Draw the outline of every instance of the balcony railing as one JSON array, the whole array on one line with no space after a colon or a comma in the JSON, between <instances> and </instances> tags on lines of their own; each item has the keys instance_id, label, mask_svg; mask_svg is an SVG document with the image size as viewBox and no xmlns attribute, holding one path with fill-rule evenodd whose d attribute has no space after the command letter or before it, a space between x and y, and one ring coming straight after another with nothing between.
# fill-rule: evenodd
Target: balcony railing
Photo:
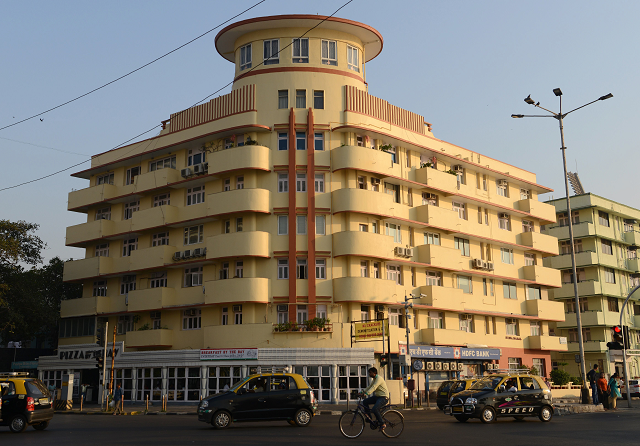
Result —
<instances>
[{"instance_id":1,"label":"balcony railing","mask_svg":"<svg viewBox=\"0 0 640 446\"><path fill-rule=\"evenodd\" d=\"M315 326L313 327L309 327L303 323L285 323L283 324L273 324L273 333L282 333L305 332L313 332L317 333L322 332L333 332L333 324L329 323L326 324L322 327Z\"/></svg>"}]
</instances>

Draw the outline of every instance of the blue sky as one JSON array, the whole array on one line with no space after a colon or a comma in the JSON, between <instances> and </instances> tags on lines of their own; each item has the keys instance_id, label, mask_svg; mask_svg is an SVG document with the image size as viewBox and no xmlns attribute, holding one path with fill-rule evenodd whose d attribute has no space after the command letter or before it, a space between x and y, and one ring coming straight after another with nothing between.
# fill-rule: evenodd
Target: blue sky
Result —
<instances>
[{"instance_id":1,"label":"blue sky","mask_svg":"<svg viewBox=\"0 0 640 446\"><path fill-rule=\"evenodd\" d=\"M537 173L539 183L557 190L546 197L564 197L559 131L554 119L511 119L511 113L537 113L522 101L529 94L547 108L558 109L552 88L562 87L565 112L610 92L615 98L589 106L566 118L565 131L569 171L578 171L585 190L640 209L634 165L639 159L633 122L640 94L637 21L640 16L640 2L550 1L523 2L503 1L401 1L355 0L336 15L365 23L379 30L384 38L384 51L366 67L370 93L426 117L436 137ZM25 1L4 3L0 21L0 127L62 103L113 79L186 42L258 1L139 1L134 2ZM0 189L62 169L118 145L214 92L233 78L233 65L219 57L213 43L216 31L147 68L77 102L20 125L0 131ZM0 218L40 223L39 235L49 244L44 257L82 258L82 249L64 247L65 227L86 221L86 215L65 211L69 191L89 186L87 182L67 175L80 167L39 182L0 193ZM295 13L330 14L345 1L328 0L324 2L268 0L237 20L258 16ZM9 140L21 141L66 151L54 151Z\"/></svg>"}]
</instances>

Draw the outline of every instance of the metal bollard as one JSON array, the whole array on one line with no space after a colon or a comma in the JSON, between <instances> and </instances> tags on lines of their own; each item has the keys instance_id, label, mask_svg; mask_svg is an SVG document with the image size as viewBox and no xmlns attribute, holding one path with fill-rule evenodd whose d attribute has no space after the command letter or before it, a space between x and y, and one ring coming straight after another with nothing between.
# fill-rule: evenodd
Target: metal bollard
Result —
<instances>
[{"instance_id":1,"label":"metal bollard","mask_svg":"<svg viewBox=\"0 0 640 446\"><path fill-rule=\"evenodd\" d=\"M84 395L81 395L80 408L80 412L84 411L83 410L83 405Z\"/></svg>"},{"instance_id":2,"label":"metal bollard","mask_svg":"<svg viewBox=\"0 0 640 446\"><path fill-rule=\"evenodd\" d=\"M148 413L149 407L149 395L146 395L146 410Z\"/></svg>"}]
</instances>

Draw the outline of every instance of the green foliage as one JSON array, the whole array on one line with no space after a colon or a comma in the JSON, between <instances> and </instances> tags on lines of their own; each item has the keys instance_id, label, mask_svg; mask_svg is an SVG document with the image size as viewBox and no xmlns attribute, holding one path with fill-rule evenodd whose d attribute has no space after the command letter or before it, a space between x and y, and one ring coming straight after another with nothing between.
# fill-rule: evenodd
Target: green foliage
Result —
<instances>
[{"instance_id":1,"label":"green foliage","mask_svg":"<svg viewBox=\"0 0 640 446\"><path fill-rule=\"evenodd\" d=\"M137 329L137 331L144 331L151 330L150 324L148 323L144 324L144 325Z\"/></svg>"},{"instance_id":2,"label":"green foliage","mask_svg":"<svg viewBox=\"0 0 640 446\"><path fill-rule=\"evenodd\" d=\"M245 143L245 145L258 145L258 142L256 140L252 140L251 137L248 137Z\"/></svg>"},{"instance_id":3,"label":"green foliage","mask_svg":"<svg viewBox=\"0 0 640 446\"><path fill-rule=\"evenodd\" d=\"M582 380L580 377L572 376L571 376L569 380L571 382L575 385L581 386L582 384Z\"/></svg>"},{"instance_id":4,"label":"green foliage","mask_svg":"<svg viewBox=\"0 0 640 446\"><path fill-rule=\"evenodd\" d=\"M33 232L38 229L39 225L23 221L13 222L6 220L0 220L0 265L3 267L11 265L16 266L20 263L35 265L42 262L41 251L46 245Z\"/></svg>"},{"instance_id":5,"label":"green foliage","mask_svg":"<svg viewBox=\"0 0 640 446\"><path fill-rule=\"evenodd\" d=\"M390 144L384 144L379 146L379 150L385 151L389 151L394 147Z\"/></svg>"},{"instance_id":6,"label":"green foliage","mask_svg":"<svg viewBox=\"0 0 640 446\"><path fill-rule=\"evenodd\" d=\"M455 176L457 176L457 173L454 171L450 169L446 171L445 172Z\"/></svg>"},{"instance_id":7,"label":"green foliage","mask_svg":"<svg viewBox=\"0 0 640 446\"><path fill-rule=\"evenodd\" d=\"M430 162L428 162L422 163L421 161L420 166L421 168L430 167L431 167L434 165Z\"/></svg>"},{"instance_id":8,"label":"green foliage","mask_svg":"<svg viewBox=\"0 0 640 446\"><path fill-rule=\"evenodd\" d=\"M551 370L550 375L551 381L556 385L561 385L559 386L566 385L570 380L571 382L571 377L569 373L561 369Z\"/></svg>"}]
</instances>

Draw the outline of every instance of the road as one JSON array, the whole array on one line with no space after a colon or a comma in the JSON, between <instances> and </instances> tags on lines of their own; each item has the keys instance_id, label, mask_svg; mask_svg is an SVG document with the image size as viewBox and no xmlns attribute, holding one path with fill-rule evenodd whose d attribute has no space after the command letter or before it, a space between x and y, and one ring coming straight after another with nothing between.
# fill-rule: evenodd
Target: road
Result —
<instances>
[{"instance_id":1,"label":"road","mask_svg":"<svg viewBox=\"0 0 640 446\"><path fill-rule=\"evenodd\" d=\"M370 445L397 443L408 444L458 445L462 444L477 445L560 444L564 446L575 445L637 444L640 433L640 425L637 421L640 410L634 409L614 412L583 414L555 417L550 423L543 423L533 418L519 422L512 419L500 419L492 425L483 425L477 419L463 424L437 411L415 411L405 412L405 430L399 440L388 439L368 428L357 440L349 440L341 436L338 429L338 416L318 415L307 428L292 427L285 422L255 423L239 423L224 431L217 431L198 421L194 415L176 416L164 415L146 416L56 415L48 429L40 433L30 428L22 434L12 434L7 427L0 427L0 444L4 446L23 445L63 444L67 446L96 444L139 445L210 445L214 440L217 444L234 446L285 443L316 445L359 443Z\"/></svg>"}]
</instances>

